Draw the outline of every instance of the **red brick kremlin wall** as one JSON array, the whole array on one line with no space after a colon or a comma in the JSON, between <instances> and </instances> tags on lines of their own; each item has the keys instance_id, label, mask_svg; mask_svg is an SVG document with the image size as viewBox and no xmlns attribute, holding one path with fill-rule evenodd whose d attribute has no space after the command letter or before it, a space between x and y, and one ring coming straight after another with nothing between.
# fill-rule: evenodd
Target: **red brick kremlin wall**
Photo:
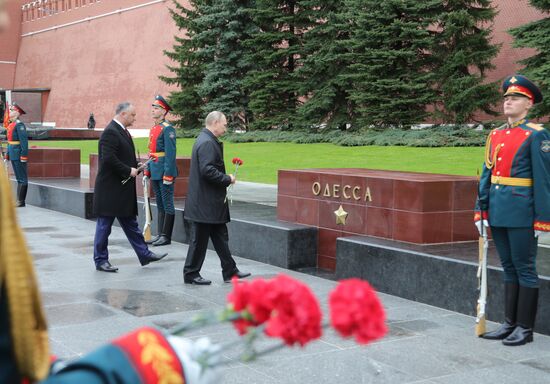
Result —
<instances>
[{"instance_id":1,"label":"red brick kremlin wall","mask_svg":"<svg viewBox=\"0 0 550 384\"><path fill-rule=\"evenodd\" d=\"M137 118L134 128L149 128L151 124L149 116L149 102L156 93L168 94L170 88L159 80L157 76L169 74L166 67L171 61L161 53L165 49L170 50L174 42L174 35L178 33L168 11L173 2L166 0L48 0L34 1L35 7L21 6L31 3L27 0L8 0L8 8L12 18L12 25L8 31L0 35L0 89L47 89L43 98L42 120L56 123L57 127L85 127L90 112L94 112L98 128L105 126L112 116L115 103L128 99L137 105ZM499 79L521 67L516 63L530 51L511 48L512 40L506 30L544 16L530 6L527 0L494 0L499 13L495 21L494 40L503 44L500 54L495 60L496 70L491 73L490 79Z\"/></svg>"}]
</instances>

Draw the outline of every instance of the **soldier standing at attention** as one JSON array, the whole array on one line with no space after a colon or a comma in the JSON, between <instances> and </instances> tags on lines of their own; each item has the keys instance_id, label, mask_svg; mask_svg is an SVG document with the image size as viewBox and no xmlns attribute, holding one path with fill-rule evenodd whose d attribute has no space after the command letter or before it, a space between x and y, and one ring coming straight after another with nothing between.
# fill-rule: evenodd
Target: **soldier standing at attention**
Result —
<instances>
[{"instance_id":1,"label":"soldier standing at attention","mask_svg":"<svg viewBox=\"0 0 550 384\"><path fill-rule=\"evenodd\" d=\"M173 126L165 120L167 113L172 109L166 101L161 95L157 95L152 105L151 113L155 126L151 128L149 138L149 157L154 159L148 166L144 173L144 177L151 180L154 193L156 198L158 214L158 235L146 243L156 246L167 245L171 243L171 239L174 223L175 214L174 201L174 183L177 175L176 158L176 132Z\"/></svg>"},{"instance_id":2,"label":"soldier standing at attention","mask_svg":"<svg viewBox=\"0 0 550 384\"><path fill-rule=\"evenodd\" d=\"M17 182L17 198L16 207L25 207L25 203L28 185L27 167L28 153L28 138L25 124L18 118L26 112L14 102L9 109L9 117L10 123L7 128L7 138L8 142L7 155L7 159L11 161L13 169Z\"/></svg>"},{"instance_id":3,"label":"soldier standing at attention","mask_svg":"<svg viewBox=\"0 0 550 384\"><path fill-rule=\"evenodd\" d=\"M486 157L481 177L475 217L475 223L481 233L481 225L490 226L494 242L498 252L504 273L505 321L497 330L480 335L485 339L502 340L504 345L513 346L521 345L533 341L533 330L536 316L539 288L539 281L536 269L536 258L538 237L541 233L550 231L550 132L538 124L530 123L526 117L531 107L542 100L542 95L538 87L522 75L512 75L503 82L504 102L504 113L508 121L506 125L491 132L488 137L486 145Z\"/></svg>"}]
</instances>

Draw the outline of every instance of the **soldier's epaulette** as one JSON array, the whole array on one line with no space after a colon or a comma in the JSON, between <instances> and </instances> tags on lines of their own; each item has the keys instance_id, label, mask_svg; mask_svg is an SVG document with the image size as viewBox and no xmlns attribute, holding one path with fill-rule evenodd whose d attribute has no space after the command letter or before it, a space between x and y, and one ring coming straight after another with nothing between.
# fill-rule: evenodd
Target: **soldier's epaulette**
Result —
<instances>
[{"instance_id":1,"label":"soldier's epaulette","mask_svg":"<svg viewBox=\"0 0 550 384\"><path fill-rule=\"evenodd\" d=\"M168 122L164 121L163 120L162 125L165 127L171 126L170 125Z\"/></svg>"},{"instance_id":2,"label":"soldier's epaulette","mask_svg":"<svg viewBox=\"0 0 550 384\"><path fill-rule=\"evenodd\" d=\"M542 125L533 123L528 123L527 126L538 131L544 130L545 129Z\"/></svg>"}]
</instances>

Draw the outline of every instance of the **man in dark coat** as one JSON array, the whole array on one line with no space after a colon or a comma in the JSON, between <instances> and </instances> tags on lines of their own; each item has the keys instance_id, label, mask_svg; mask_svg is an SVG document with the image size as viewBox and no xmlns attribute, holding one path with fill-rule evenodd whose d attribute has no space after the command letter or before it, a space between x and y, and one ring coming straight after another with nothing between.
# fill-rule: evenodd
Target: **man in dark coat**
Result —
<instances>
[{"instance_id":1,"label":"man in dark coat","mask_svg":"<svg viewBox=\"0 0 550 384\"><path fill-rule=\"evenodd\" d=\"M119 269L112 266L108 259L108 239L114 219L117 218L129 241L137 255L142 266L161 259L168 254L157 255L149 250L137 222L137 198L135 178L138 174L138 166L133 141L127 128L133 124L136 114L134 106L127 101L118 105L116 109L116 115L103 132L100 138L98 147L99 155L99 167L94 189L94 213L97 217L96 231L94 241L94 260L97 270L105 272L115 272ZM129 177L129 181L123 184L122 181Z\"/></svg>"},{"instance_id":2,"label":"man in dark coat","mask_svg":"<svg viewBox=\"0 0 550 384\"><path fill-rule=\"evenodd\" d=\"M190 170L188 195L186 201L184 214L185 218L190 224L190 238L188 251L184 269L184 282L188 284L208 285L212 282L201 277L200 271L205 258L209 237L221 261L223 281L229 282L233 276L240 278L250 276L250 274L239 271L228 247L228 233L226 223L230 221L229 209L226 197L226 190L229 185L235 183L235 177L231 174L226 174L223 156L223 144L217 139L227 131L227 120L223 113L215 111L208 114L205 121L206 128L202 130L193 147Z\"/></svg>"}]
</instances>

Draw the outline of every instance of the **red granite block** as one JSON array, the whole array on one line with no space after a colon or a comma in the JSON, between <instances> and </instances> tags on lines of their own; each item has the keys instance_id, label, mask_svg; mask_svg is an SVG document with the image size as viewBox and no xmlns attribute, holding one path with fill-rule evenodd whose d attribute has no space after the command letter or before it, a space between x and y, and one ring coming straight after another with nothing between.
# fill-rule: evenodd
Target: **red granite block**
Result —
<instances>
[{"instance_id":1,"label":"red granite block","mask_svg":"<svg viewBox=\"0 0 550 384\"><path fill-rule=\"evenodd\" d=\"M76 164L60 164L60 165L62 169L62 177L67 178L80 178L80 163Z\"/></svg>"},{"instance_id":2,"label":"red granite block","mask_svg":"<svg viewBox=\"0 0 550 384\"><path fill-rule=\"evenodd\" d=\"M452 212L439 212L435 213L427 213L423 214L423 235L424 243L441 243L452 242L452 224L453 226Z\"/></svg>"},{"instance_id":3,"label":"red granite block","mask_svg":"<svg viewBox=\"0 0 550 384\"><path fill-rule=\"evenodd\" d=\"M392 239L393 235L393 223L394 211L390 209L381 208L375 207L367 207L367 219L365 225L364 233L370 236L373 236Z\"/></svg>"},{"instance_id":4,"label":"red granite block","mask_svg":"<svg viewBox=\"0 0 550 384\"><path fill-rule=\"evenodd\" d=\"M324 201L319 201L319 220L318 224L320 228L325 228L332 229L340 231L344 230L345 226L336 224L336 215L333 213L338 209L341 204L340 202Z\"/></svg>"},{"instance_id":5,"label":"red granite block","mask_svg":"<svg viewBox=\"0 0 550 384\"><path fill-rule=\"evenodd\" d=\"M320 176L318 173L304 172L297 172L296 196L300 197L309 198L314 198L318 199L319 197L314 194L313 187L314 183L319 183Z\"/></svg>"},{"instance_id":6,"label":"red granite block","mask_svg":"<svg viewBox=\"0 0 550 384\"><path fill-rule=\"evenodd\" d=\"M403 180L395 180L394 201L394 207L398 209L417 212L426 212L447 211L451 210L452 200L452 181L438 181L422 182Z\"/></svg>"},{"instance_id":7,"label":"red granite block","mask_svg":"<svg viewBox=\"0 0 550 384\"><path fill-rule=\"evenodd\" d=\"M393 223L392 238L396 240L414 243L424 243L422 226L423 222L421 213L401 211L393 211Z\"/></svg>"},{"instance_id":8,"label":"red granite block","mask_svg":"<svg viewBox=\"0 0 550 384\"><path fill-rule=\"evenodd\" d=\"M285 221L296 222L297 214L296 206L297 202L295 197L288 196L284 196L279 194L277 197L277 219Z\"/></svg>"},{"instance_id":9,"label":"red granite block","mask_svg":"<svg viewBox=\"0 0 550 384\"><path fill-rule=\"evenodd\" d=\"M46 163L54 163L59 164L63 162L63 149L52 148L46 151L45 149L45 152L43 156L43 162Z\"/></svg>"},{"instance_id":10,"label":"red granite block","mask_svg":"<svg viewBox=\"0 0 550 384\"><path fill-rule=\"evenodd\" d=\"M338 231L319 228L318 235L318 254L327 255L331 257L336 257L336 242L337 238L342 236L342 231Z\"/></svg>"},{"instance_id":11,"label":"red granite block","mask_svg":"<svg viewBox=\"0 0 550 384\"><path fill-rule=\"evenodd\" d=\"M327 270L331 271L335 271L336 265L336 258L325 255L318 255L317 262L317 264L318 268Z\"/></svg>"},{"instance_id":12,"label":"red granite block","mask_svg":"<svg viewBox=\"0 0 550 384\"><path fill-rule=\"evenodd\" d=\"M341 229L346 232L356 234L365 234L365 227L368 220L367 207L362 205L354 204L342 204L343 209L348 213L345 225L340 225ZM336 216L333 217L336 219Z\"/></svg>"},{"instance_id":13,"label":"red granite block","mask_svg":"<svg viewBox=\"0 0 550 384\"><path fill-rule=\"evenodd\" d=\"M177 157L176 160L178 172L178 177L188 177L189 175L191 161L191 157Z\"/></svg>"},{"instance_id":14,"label":"red granite block","mask_svg":"<svg viewBox=\"0 0 550 384\"><path fill-rule=\"evenodd\" d=\"M321 189L319 194L317 197L323 200L340 201L342 200L343 190L342 179L342 175L338 174L327 174L321 173L319 179Z\"/></svg>"},{"instance_id":15,"label":"red granite block","mask_svg":"<svg viewBox=\"0 0 550 384\"><path fill-rule=\"evenodd\" d=\"M296 198L296 222L298 223L317 226L318 224L319 200L313 199L306 199Z\"/></svg>"},{"instance_id":16,"label":"red granite block","mask_svg":"<svg viewBox=\"0 0 550 384\"><path fill-rule=\"evenodd\" d=\"M452 212L432 213L422 213L399 211L394 211L393 239L402 241L422 244L452 242Z\"/></svg>"},{"instance_id":17,"label":"red granite block","mask_svg":"<svg viewBox=\"0 0 550 384\"><path fill-rule=\"evenodd\" d=\"M77 162L80 166L80 149L62 149L62 161L64 164L68 163L72 163L76 164Z\"/></svg>"},{"instance_id":18,"label":"red granite block","mask_svg":"<svg viewBox=\"0 0 550 384\"><path fill-rule=\"evenodd\" d=\"M59 177L63 177L63 169L61 164L57 163L45 163L44 166L43 176L41 177L54 177L58 178Z\"/></svg>"},{"instance_id":19,"label":"red granite block","mask_svg":"<svg viewBox=\"0 0 550 384\"><path fill-rule=\"evenodd\" d=\"M453 212L452 221L453 225L453 229L452 231L453 235L452 240L453 242L462 241L470 241L478 239L478 233L477 229L474 224L473 219L473 211L462 211L460 212Z\"/></svg>"},{"instance_id":20,"label":"red granite block","mask_svg":"<svg viewBox=\"0 0 550 384\"><path fill-rule=\"evenodd\" d=\"M341 187L340 189L341 201L348 202L358 204L366 204L365 199L364 201L365 195L367 179L365 177L361 176L342 175Z\"/></svg>"},{"instance_id":21,"label":"red granite block","mask_svg":"<svg viewBox=\"0 0 550 384\"><path fill-rule=\"evenodd\" d=\"M29 148L28 155L28 162L31 163L41 163L43 162L44 152L41 148L36 147L32 146L34 147Z\"/></svg>"},{"instance_id":22,"label":"red granite block","mask_svg":"<svg viewBox=\"0 0 550 384\"><path fill-rule=\"evenodd\" d=\"M387 208L394 208L394 180L390 179L376 178L367 178L366 181L366 185L369 189L372 200L371 202L367 202L368 207L369 206Z\"/></svg>"},{"instance_id":23,"label":"red granite block","mask_svg":"<svg viewBox=\"0 0 550 384\"><path fill-rule=\"evenodd\" d=\"M286 195L291 196L296 196L297 186L297 176L298 176L297 172L293 172L281 170L278 170L278 194Z\"/></svg>"},{"instance_id":24,"label":"red granite block","mask_svg":"<svg viewBox=\"0 0 550 384\"><path fill-rule=\"evenodd\" d=\"M44 177L44 164L40 163L30 163L28 166L28 177ZM9 168L10 168L11 171L11 165ZM9 173L12 174L12 172Z\"/></svg>"},{"instance_id":25,"label":"red granite block","mask_svg":"<svg viewBox=\"0 0 550 384\"><path fill-rule=\"evenodd\" d=\"M475 202L477 195L478 183L476 179L472 177L472 180L461 181L454 181L453 190L453 204L452 208L454 211L469 210L474 210Z\"/></svg>"}]
</instances>

